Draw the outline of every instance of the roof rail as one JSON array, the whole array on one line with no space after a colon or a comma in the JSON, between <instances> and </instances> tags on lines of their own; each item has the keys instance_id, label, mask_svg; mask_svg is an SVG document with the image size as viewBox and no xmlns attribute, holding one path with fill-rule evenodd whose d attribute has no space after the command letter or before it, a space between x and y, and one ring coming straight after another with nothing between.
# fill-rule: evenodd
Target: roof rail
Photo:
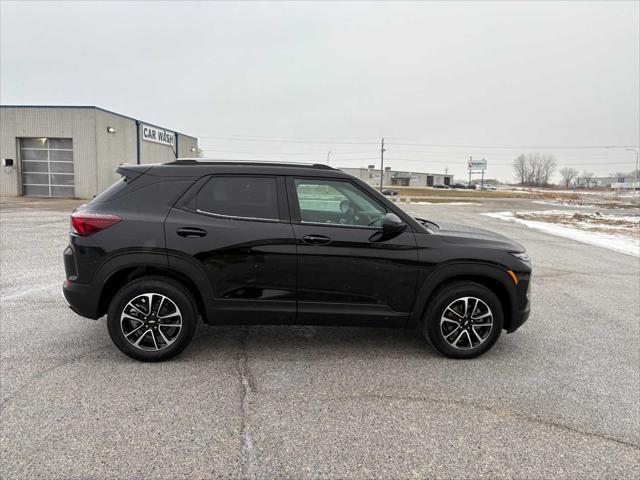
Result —
<instances>
[{"instance_id":1,"label":"roof rail","mask_svg":"<svg viewBox=\"0 0 640 480\"><path fill-rule=\"evenodd\" d=\"M334 170L336 169L328 165L315 163L287 162L282 162L266 160L236 160L220 159L198 158L179 158L174 161L163 164L166 165L232 165L236 164L249 165L267 165L289 167L303 167L328 170Z\"/></svg>"}]
</instances>

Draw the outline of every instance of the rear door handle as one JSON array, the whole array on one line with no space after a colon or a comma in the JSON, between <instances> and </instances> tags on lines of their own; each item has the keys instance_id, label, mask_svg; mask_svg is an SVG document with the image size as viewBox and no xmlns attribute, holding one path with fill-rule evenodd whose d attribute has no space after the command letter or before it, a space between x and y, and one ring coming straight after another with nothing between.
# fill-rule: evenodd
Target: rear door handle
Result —
<instances>
[{"instance_id":1,"label":"rear door handle","mask_svg":"<svg viewBox=\"0 0 640 480\"><path fill-rule=\"evenodd\" d=\"M316 245L323 245L327 244L331 242L331 238L321 235L307 235L303 237L303 241L306 243Z\"/></svg>"},{"instance_id":2,"label":"rear door handle","mask_svg":"<svg viewBox=\"0 0 640 480\"><path fill-rule=\"evenodd\" d=\"M202 237L206 236L207 232L207 231L199 228L189 227L183 227L178 229L177 229L176 233L180 236L185 237Z\"/></svg>"}]
</instances>

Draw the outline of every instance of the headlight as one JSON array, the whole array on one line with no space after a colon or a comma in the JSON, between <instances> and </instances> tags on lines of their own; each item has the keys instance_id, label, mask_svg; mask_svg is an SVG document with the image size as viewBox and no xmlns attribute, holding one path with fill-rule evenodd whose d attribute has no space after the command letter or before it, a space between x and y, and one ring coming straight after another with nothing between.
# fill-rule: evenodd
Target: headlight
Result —
<instances>
[{"instance_id":1,"label":"headlight","mask_svg":"<svg viewBox=\"0 0 640 480\"><path fill-rule=\"evenodd\" d=\"M526 263L531 264L531 259L526 252L509 252L511 255Z\"/></svg>"}]
</instances>

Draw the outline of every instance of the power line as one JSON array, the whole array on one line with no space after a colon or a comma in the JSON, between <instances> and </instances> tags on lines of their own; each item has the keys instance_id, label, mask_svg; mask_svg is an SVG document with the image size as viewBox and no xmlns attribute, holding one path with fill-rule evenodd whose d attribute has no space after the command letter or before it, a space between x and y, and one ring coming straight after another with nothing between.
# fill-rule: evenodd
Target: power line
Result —
<instances>
[{"instance_id":1,"label":"power line","mask_svg":"<svg viewBox=\"0 0 640 480\"><path fill-rule=\"evenodd\" d=\"M278 157L296 156L298 157L303 156L302 160L322 160L326 154L325 152L319 152L314 154L310 153L277 152L243 151L231 151L214 149L212 154L253 154L273 156ZM420 159L416 158L392 157L390 156L385 159L389 162L405 162L427 164L443 164L448 165L456 162L456 159L441 160L437 159L425 158ZM604 162L557 162L556 166L587 166L585 165L604 166L631 165L634 161L620 160L612 160ZM335 161L343 162L362 161L368 161L373 162L380 159L372 156L362 157L340 157L341 154L332 152ZM512 166L514 162L497 162L491 161L489 165L496 166ZM461 165L467 163L466 159L461 158L457 160Z\"/></svg>"},{"instance_id":2,"label":"power line","mask_svg":"<svg viewBox=\"0 0 640 480\"><path fill-rule=\"evenodd\" d=\"M246 139L263 140L282 140L311 141L347 141L366 140L371 142L375 142L375 137L354 137L332 138L317 138L295 137L279 137L267 136L245 135L218 133L213 132L197 136L204 138L210 137L221 138Z\"/></svg>"},{"instance_id":3,"label":"power line","mask_svg":"<svg viewBox=\"0 0 640 480\"><path fill-rule=\"evenodd\" d=\"M327 151L315 151L299 152L277 151L252 150L235 150L219 149L216 145L204 144L200 144L200 147L210 149L216 152L227 153L236 153L251 154L253 153L275 155L307 155L312 156L314 155L325 156ZM358 155L373 153L370 151L354 151L348 152L332 151L332 155Z\"/></svg>"},{"instance_id":4,"label":"power line","mask_svg":"<svg viewBox=\"0 0 640 480\"><path fill-rule=\"evenodd\" d=\"M498 144L464 143L417 142L388 139L387 146L424 146L434 148L473 148L506 149L599 149L626 148L637 148L637 145L574 145L524 144L520 145ZM338 140L320 139L308 139L285 137L284 138L231 135L198 135L198 138L204 138L233 141L267 143L287 143L310 144L338 144L361 145L378 145L377 141L357 141L345 139Z\"/></svg>"},{"instance_id":5,"label":"power line","mask_svg":"<svg viewBox=\"0 0 640 480\"><path fill-rule=\"evenodd\" d=\"M198 138L216 139L221 140L266 143L285 143L308 144L328 144L333 145L333 144L356 145L377 145L377 142L365 142L322 140L305 140L283 139L277 139L275 138L271 139L263 138L265 139L249 138L240 138L217 136L197 135Z\"/></svg>"},{"instance_id":6,"label":"power line","mask_svg":"<svg viewBox=\"0 0 640 480\"><path fill-rule=\"evenodd\" d=\"M635 164L635 162L629 161L620 161L618 162L599 162L591 163L587 162L569 163L559 162L555 164L559 166L582 165L612 165L631 164ZM450 164L452 161L425 160L391 157L386 159L389 161L417 162L424 163L431 163ZM513 162L509 163L504 163L494 162L488 161L489 165L502 166L513 166ZM461 162L466 164L466 160L461 160Z\"/></svg>"},{"instance_id":7,"label":"power line","mask_svg":"<svg viewBox=\"0 0 640 480\"><path fill-rule=\"evenodd\" d=\"M409 142L400 142L391 140L389 143L392 145L407 146L420 146L435 147L458 148L474 148L517 149L601 149L624 148L638 148L634 145L517 145L495 144L452 143L431 143Z\"/></svg>"}]
</instances>

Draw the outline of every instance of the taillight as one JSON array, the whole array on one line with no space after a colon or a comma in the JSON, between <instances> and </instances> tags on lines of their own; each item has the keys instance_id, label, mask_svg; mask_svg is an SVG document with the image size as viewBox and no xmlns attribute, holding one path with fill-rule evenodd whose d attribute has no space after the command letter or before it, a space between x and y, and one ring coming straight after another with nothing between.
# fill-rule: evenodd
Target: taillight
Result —
<instances>
[{"instance_id":1,"label":"taillight","mask_svg":"<svg viewBox=\"0 0 640 480\"><path fill-rule=\"evenodd\" d=\"M73 232L81 236L88 236L103 230L121 221L123 219L116 215L91 213L75 212L71 215L71 223Z\"/></svg>"}]
</instances>

